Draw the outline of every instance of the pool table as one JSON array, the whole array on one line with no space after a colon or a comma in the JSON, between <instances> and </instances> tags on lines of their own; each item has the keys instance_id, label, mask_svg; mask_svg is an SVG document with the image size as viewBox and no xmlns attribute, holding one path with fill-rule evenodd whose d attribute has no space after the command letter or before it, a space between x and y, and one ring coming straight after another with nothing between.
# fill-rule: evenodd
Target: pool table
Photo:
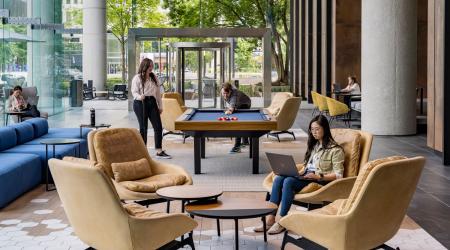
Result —
<instances>
[{"instance_id":1,"label":"pool table","mask_svg":"<svg viewBox=\"0 0 450 250\"><path fill-rule=\"evenodd\" d=\"M213 109L189 109L175 121L175 129L182 131L186 134L194 137L194 156L195 174L201 174L201 158L205 158L205 137L251 137L249 157L253 160L253 174L259 174L259 137L277 128L277 123L275 119L261 109L256 109L236 110L230 117L237 117L237 120L219 121L218 118L226 116L223 110Z\"/></svg>"}]
</instances>

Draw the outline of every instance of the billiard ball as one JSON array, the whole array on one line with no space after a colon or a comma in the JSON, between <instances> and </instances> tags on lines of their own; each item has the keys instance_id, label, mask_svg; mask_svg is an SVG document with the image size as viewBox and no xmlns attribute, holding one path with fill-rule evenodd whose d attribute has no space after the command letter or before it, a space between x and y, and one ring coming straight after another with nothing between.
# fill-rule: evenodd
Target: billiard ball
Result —
<instances>
[{"instance_id":1,"label":"billiard ball","mask_svg":"<svg viewBox=\"0 0 450 250\"><path fill-rule=\"evenodd\" d=\"M219 117L218 119L217 117L217 120L222 121L225 119L223 117Z\"/></svg>"},{"instance_id":2,"label":"billiard ball","mask_svg":"<svg viewBox=\"0 0 450 250\"><path fill-rule=\"evenodd\" d=\"M231 117L231 120L236 121L239 119L236 117Z\"/></svg>"},{"instance_id":3,"label":"billiard ball","mask_svg":"<svg viewBox=\"0 0 450 250\"><path fill-rule=\"evenodd\" d=\"M224 118L226 119L225 120L229 121L230 119L230 117L228 116Z\"/></svg>"}]
</instances>

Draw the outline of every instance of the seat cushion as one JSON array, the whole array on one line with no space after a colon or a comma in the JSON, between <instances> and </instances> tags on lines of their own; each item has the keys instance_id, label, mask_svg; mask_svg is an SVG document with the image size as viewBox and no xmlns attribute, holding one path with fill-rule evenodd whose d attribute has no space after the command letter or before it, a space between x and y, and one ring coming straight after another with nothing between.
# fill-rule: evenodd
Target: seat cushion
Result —
<instances>
[{"instance_id":1,"label":"seat cushion","mask_svg":"<svg viewBox=\"0 0 450 250\"><path fill-rule=\"evenodd\" d=\"M17 123L10 126L10 127L14 128L16 133L17 139L17 144L19 145L25 143L34 139L34 130L32 124L24 122L20 122L22 123Z\"/></svg>"},{"instance_id":2,"label":"seat cushion","mask_svg":"<svg viewBox=\"0 0 450 250\"><path fill-rule=\"evenodd\" d=\"M344 152L344 172L343 176L346 177L355 176L359 173L360 157L360 153L361 136L359 132L355 130L347 129L332 129L332 135L335 141L343 148Z\"/></svg>"},{"instance_id":3,"label":"seat cushion","mask_svg":"<svg viewBox=\"0 0 450 250\"><path fill-rule=\"evenodd\" d=\"M17 143L17 136L14 128L10 127L0 127L0 151L2 151L10 148L15 146Z\"/></svg>"},{"instance_id":4,"label":"seat cushion","mask_svg":"<svg viewBox=\"0 0 450 250\"><path fill-rule=\"evenodd\" d=\"M47 120L43 118L33 118L25 121L26 123L30 123L33 127L34 133L34 137L36 138L44 135L48 133L49 128Z\"/></svg>"},{"instance_id":5,"label":"seat cushion","mask_svg":"<svg viewBox=\"0 0 450 250\"><path fill-rule=\"evenodd\" d=\"M28 154L32 154L36 155L40 157L42 166L45 167L46 165L46 149L45 145L18 145L2 152L7 153L13 153ZM65 156L77 156L78 144L71 144L69 145L59 145L55 146L55 157L61 159ZM49 159L53 157L53 147L48 145L48 157Z\"/></svg>"},{"instance_id":6,"label":"seat cushion","mask_svg":"<svg viewBox=\"0 0 450 250\"><path fill-rule=\"evenodd\" d=\"M390 156L392 157L388 157L375 160L369 162L365 164L359 173L357 177L351 192L347 200L341 209L339 214L344 214L350 211L358 196L367 178L372 170L377 166L384 163L397 160L406 159L406 157L402 156Z\"/></svg>"},{"instance_id":7,"label":"seat cushion","mask_svg":"<svg viewBox=\"0 0 450 250\"><path fill-rule=\"evenodd\" d=\"M80 138L80 129L78 128L50 128L47 134L43 135L42 138ZM83 139L87 139L87 134L93 129L86 128L82 128L81 138Z\"/></svg>"},{"instance_id":8,"label":"seat cushion","mask_svg":"<svg viewBox=\"0 0 450 250\"><path fill-rule=\"evenodd\" d=\"M128 181L132 181L146 178L152 175L151 169L149 163L146 158L142 158L142 159L134 161L117 163L111 163L113 174L114 174L114 178L117 182Z\"/></svg>"},{"instance_id":9,"label":"seat cushion","mask_svg":"<svg viewBox=\"0 0 450 250\"><path fill-rule=\"evenodd\" d=\"M119 183L129 190L136 192L145 192L147 193L152 192L156 192L160 188L185 184L186 176L179 174L158 174L160 175L155 175L143 179L132 181L126 181Z\"/></svg>"},{"instance_id":10,"label":"seat cushion","mask_svg":"<svg viewBox=\"0 0 450 250\"><path fill-rule=\"evenodd\" d=\"M42 178L41 163L39 156L32 154L27 154L5 153L1 152L0 155L0 208L4 207L9 203L24 193L38 185L41 181Z\"/></svg>"},{"instance_id":11,"label":"seat cushion","mask_svg":"<svg viewBox=\"0 0 450 250\"><path fill-rule=\"evenodd\" d=\"M168 214L153 210L152 210L141 205L134 203L127 203L129 204L124 204L123 206L129 215L140 218L156 218L161 216L165 216Z\"/></svg>"}]
</instances>

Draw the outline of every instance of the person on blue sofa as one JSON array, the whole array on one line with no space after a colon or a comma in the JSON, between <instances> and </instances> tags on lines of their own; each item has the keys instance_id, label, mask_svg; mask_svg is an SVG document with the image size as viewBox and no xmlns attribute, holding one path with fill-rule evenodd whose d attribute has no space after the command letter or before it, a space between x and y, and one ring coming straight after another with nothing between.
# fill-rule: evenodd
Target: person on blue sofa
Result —
<instances>
[{"instance_id":1,"label":"person on blue sofa","mask_svg":"<svg viewBox=\"0 0 450 250\"><path fill-rule=\"evenodd\" d=\"M9 103L9 110L12 111L19 111L24 112L21 117L40 117L40 113L36 106L37 105L30 105L25 99L22 94L22 87L20 86L15 86L13 90L13 93L10 95L8 103Z\"/></svg>"}]
</instances>

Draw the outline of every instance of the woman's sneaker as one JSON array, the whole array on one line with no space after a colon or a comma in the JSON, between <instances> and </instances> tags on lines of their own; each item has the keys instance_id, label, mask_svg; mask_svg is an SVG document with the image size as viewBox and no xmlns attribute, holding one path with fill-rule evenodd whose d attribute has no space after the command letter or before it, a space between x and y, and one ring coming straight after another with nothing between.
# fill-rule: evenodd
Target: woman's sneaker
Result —
<instances>
[{"instance_id":1,"label":"woman's sneaker","mask_svg":"<svg viewBox=\"0 0 450 250\"><path fill-rule=\"evenodd\" d=\"M261 225L254 228L253 231L256 232L264 232L263 224L261 224ZM272 225L268 225L266 222L266 231L271 228Z\"/></svg>"},{"instance_id":2,"label":"woman's sneaker","mask_svg":"<svg viewBox=\"0 0 450 250\"><path fill-rule=\"evenodd\" d=\"M162 151L158 153L156 153L156 158L161 159L169 159L173 158L169 155L164 152L166 151Z\"/></svg>"},{"instance_id":3,"label":"woman's sneaker","mask_svg":"<svg viewBox=\"0 0 450 250\"><path fill-rule=\"evenodd\" d=\"M286 230L286 229L277 222L273 224L267 232L267 233L271 235L278 234Z\"/></svg>"},{"instance_id":4,"label":"woman's sneaker","mask_svg":"<svg viewBox=\"0 0 450 250\"><path fill-rule=\"evenodd\" d=\"M240 153L241 151L240 147L233 147L230 151L229 153L232 154L236 153Z\"/></svg>"}]
</instances>

